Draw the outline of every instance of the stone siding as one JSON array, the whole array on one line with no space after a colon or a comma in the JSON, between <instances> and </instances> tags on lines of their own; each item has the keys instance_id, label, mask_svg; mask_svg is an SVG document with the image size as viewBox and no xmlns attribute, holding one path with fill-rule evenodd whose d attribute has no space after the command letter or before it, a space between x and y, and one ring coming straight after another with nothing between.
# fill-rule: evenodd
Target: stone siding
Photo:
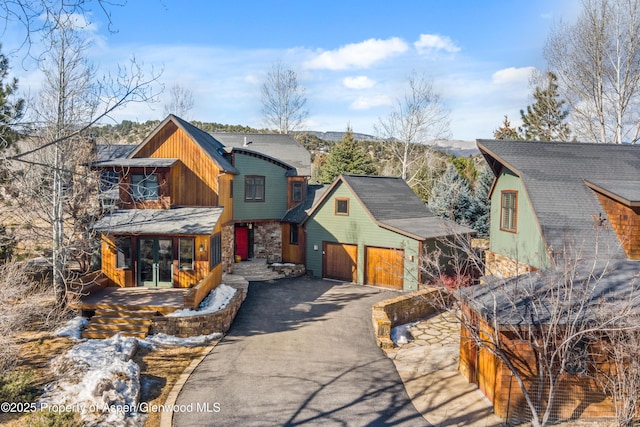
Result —
<instances>
[{"instance_id":1,"label":"stone siding","mask_svg":"<svg viewBox=\"0 0 640 427\"><path fill-rule=\"evenodd\" d=\"M235 243L235 229L234 224L227 224L222 226L221 236L222 252L222 263L223 273L227 273L229 274L233 273L234 267Z\"/></svg>"},{"instance_id":2,"label":"stone siding","mask_svg":"<svg viewBox=\"0 0 640 427\"><path fill-rule=\"evenodd\" d=\"M536 270L535 267L516 261L511 258L489 251L485 251L485 275L490 276L496 276L502 278L508 278L534 271Z\"/></svg>"},{"instance_id":3,"label":"stone siding","mask_svg":"<svg viewBox=\"0 0 640 427\"><path fill-rule=\"evenodd\" d=\"M154 334L163 333L180 337L186 337L202 335L207 335L215 333L226 333L229 329L244 299L244 292L238 289L229 303L226 307L218 312L188 317L174 317L158 316L153 318L153 322L150 328L150 334Z\"/></svg>"},{"instance_id":4,"label":"stone siding","mask_svg":"<svg viewBox=\"0 0 640 427\"><path fill-rule=\"evenodd\" d=\"M268 263L281 262L282 260L282 236L281 225L279 221L272 221L268 222L264 222L254 223L254 257L259 258L266 259Z\"/></svg>"}]
</instances>

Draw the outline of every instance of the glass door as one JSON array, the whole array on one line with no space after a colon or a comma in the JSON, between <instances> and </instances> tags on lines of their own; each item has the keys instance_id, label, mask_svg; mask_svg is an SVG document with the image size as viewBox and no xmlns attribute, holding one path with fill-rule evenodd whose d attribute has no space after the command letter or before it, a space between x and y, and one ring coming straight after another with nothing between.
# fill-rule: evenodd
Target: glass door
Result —
<instances>
[{"instance_id":1,"label":"glass door","mask_svg":"<svg viewBox=\"0 0 640 427\"><path fill-rule=\"evenodd\" d=\"M155 287L173 287L173 243L172 239L162 238L141 238L138 242L138 282L139 286Z\"/></svg>"}]
</instances>

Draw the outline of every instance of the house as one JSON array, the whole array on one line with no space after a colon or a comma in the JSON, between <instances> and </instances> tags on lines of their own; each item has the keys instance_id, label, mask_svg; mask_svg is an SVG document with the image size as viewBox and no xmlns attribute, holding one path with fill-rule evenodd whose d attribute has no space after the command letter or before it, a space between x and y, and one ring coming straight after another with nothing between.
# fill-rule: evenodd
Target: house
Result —
<instances>
[{"instance_id":1,"label":"house","mask_svg":"<svg viewBox=\"0 0 640 427\"><path fill-rule=\"evenodd\" d=\"M588 324L594 315L616 316L625 310L631 323L640 313L640 307L635 304L640 270L640 146L622 145L478 140L478 147L496 176L490 195L491 201L490 247L486 257L486 284L459 291L463 307L474 325L462 325L459 369L468 380L476 384L492 403L497 414L502 417L514 416L523 405L523 398L505 362L473 341L469 326L502 343L510 363L520 371L526 384L532 384L539 366L528 332L554 325L560 335L576 322ZM569 418L614 415L611 401L599 390L592 375L567 370L561 375L558 387L563 397L553 409L555 418ZM585 356L600 344L597 340L583 344ZM557 298L568 290L575 291L564 300ZM550 319L550 313L565 313L556 319ZM605 365L612 361L598 361Z\"/></svg>"},{"instance_id":2,"label":"house","mask_svg":"<svg viewBox=\"0 0 640 427\"><path fill-rule=\"evenodd\" d=\"M281 221L288 211L305 201L310 165L310 154L291 137L284 135L263 135L209 134L174 115L169 115L142 143L133 149L119 148L101 149L99 160L91 165L112 183L117 183L117 201L112 187L104 197L112 209L93 226L102 236L102 272L113 285L124 287L153 287L190 288L204 280L214 286L220 283L223 272L232 272L235 256L245 259L255 257L281 261L283 250L283 234L289 238L291 223Z\"/></svg>"},{"instance_id":3,"label":"house","mask_svg":"<svg viewBox=\"0 0 640 427\"><path fill-rule=\"evenodd\" d=\"M640 147L632 145L618 145L477 140L478 147L496 176L490 195L491 203L490 245L486 260L487 274L509 277L538 269L550 268L554 258L578 254L582 257L593 257L597 249L602 256L606 252L613 259L640 259L640 212L638 202L640 198ZM601 231L613 228L613 233Z\"/></svg>"},{"instance_id":4,"label":"house","mask_svg":"<svg viewBox=\"0 0 640 427\"><path fill-rule=\"evenodd\" d=\"M420 264L423 255L437 244L439 239L453 236L471 234L473 230L435 216L400 177L340 175L323 193L311 209L303 223L306 233L306 257L307 269L313 276L386 287L406 291L416 290L422 279Z\"/></svg>"}]
</instances>

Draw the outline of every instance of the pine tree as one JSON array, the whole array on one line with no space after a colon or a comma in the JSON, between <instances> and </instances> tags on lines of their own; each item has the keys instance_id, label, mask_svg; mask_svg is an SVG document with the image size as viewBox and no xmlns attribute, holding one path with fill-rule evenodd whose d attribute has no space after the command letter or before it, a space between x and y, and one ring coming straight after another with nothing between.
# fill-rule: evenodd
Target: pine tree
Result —
<instances>
[{"instance_id":1,"label":"pine tree","mask_svg":"<svg viewBox=\"0 0 640 427\"><path fill-rule=\"evenodd\" d=\"M351 128L347 126L347 130L344 135L342 140L334 146L328 154L318 177L319 183L331 183L335 178L341 174L377 175L377 168L375 164L368 154L357 145Z\"/></svg>"},{"instance_id":2,"label":"pine tree","mask_svg":"<svg viewBox=\"0 0 640 427\"><path fill-rule=\"evenodd\" d=\"M565 108L565 101L559 98L558 86L556 82L557 78L554 73L548 72L545 76L544 87L537 86L534 91L534 103L528 106L526 111L520 110L523 125L519 129L519 133L525 140L548 141L568 141L570 137L570 130L565 121L570 112Z\"/></svg>"},{"instance_id":3,"label":"pine tree","mask_svg":"<svg viewBox=\"0 0 640 427\"><path fill-rule=\"evenodd\" d=\"M518 134L517 129L512 127L507 115L505 115L503 121L502 126L494 131L494 138L498 140L517 140L521 139Z\"/></svg>"},{"instance_id":4,"label":"pine tree","mask_svg":"<svg viewBox=\"0 0 640 427\"><path fill-rule=\"evenodd\" d=\"M471 217L471 201L472 197L469 185L466 180L458 172L456 168L453 164L449 164L446 171L439 178L432 189L429 206L432 212L438 216L454 221L459 224L469 224Z\"/></svg>"},{"instance_id":5,"label":"pine tree","mask_svg":"<svg viewBox=\"0 0 640 427\"><path fill-rule=\"evenodd\" d=\"M5 83L4 82L8 75L9 71L8 59L4 54L0 53L0 149L10 146L16 138L16 134L12 128L22 116L24 112L24 99L18 99L13 102L11 100L15 95L18 85L17 79L12 79Z\"/></svg>"},{"instance_id":6,"label":"pine tree","mask_svg":"<svg viewBox=\"0 0 640 427\"><path fill-rule=\"evenodd\" d=\"M489 195L494 179L494 175L491 169L485 164L480 170L471 202L470 209L470 218L469 223L470 227L477 231L479 237L484 237L489 235L490 217L490 202Z\"/></svg>"}]
</instances>

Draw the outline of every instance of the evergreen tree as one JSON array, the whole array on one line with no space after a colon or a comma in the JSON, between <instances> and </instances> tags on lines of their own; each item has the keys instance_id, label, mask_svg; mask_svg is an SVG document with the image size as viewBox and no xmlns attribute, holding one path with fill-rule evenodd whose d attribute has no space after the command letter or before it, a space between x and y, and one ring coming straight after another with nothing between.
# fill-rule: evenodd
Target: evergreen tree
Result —
<instances>
[{"instance_id":1,"label":"evergreen tree","mask_svg":"<svg viewBox=\"0 0 640 427\"><path fill-rule=\"evenodd\" d=\"M519 140L520 138L518 134L517 129L512 127L507 115L505 115L503 121L502 126L494 131L494 138L498 140Z\"/></svg>"},{"instance_id":2,"label":"evergreen tree","mask_svg":"<svg viewBox=\"0 0 640 427\"><path fill-rule=\"evenodd\" d=\"M342 140L334 146L328 154L317 179L321 183L331 183L335 178L341 174L377 175L377 167L370 157L356 142L351 128L347 126L347 130L344 135Z\"/></svg>"},{"instance_id":3,"label":"evergreen tree","mask_svg":"<svg viewBox=\"0 0 640 427\"><path fill-rule=\"evenodd\" d=\"M429 205L429 207L435 215L454 221L459 224L469 225L471 218L471 210L472 197L470 188L466 180L458 172L456 168L453 164L449 164L446 171L439 178L432 189Z\"/></svg>"},{"instance_id":4,"label":"evergreen tree","mask_svg":"<svg viewBox=\"0 0 640 427\"><path fill-rule=\"evenodd\" d=\"M9 65L7 57L0 52L0 149L6 148L12 144L17 136L12 127L22 116L24 112L24 99L11 100L14 96L18 86L18 81L14 78L5 83L9 72Z\"/></svg>"},{"instance_id":5,"label":"evergreen tree","mask_svg":"<svg viewBox=\"0 0 640 427\"><path fill-rule=\"evenodd\" d=\"M554 73L548 72L545 76L543 87L537 86L534 91L534 103L528 106L526 111L520 110L523 125L519 129L519 133L522 138L526 140L547 141L568 141L570 137L570 130L565 121L569 114L569 112L565 106L565 101L560 99L558 90L557 79Z\"/></svg>"},{"instance_id":6,"label":"evergreen tree","mask_svg":"<svg viewBox=\"0 0 640 427\"><path fill-rule=\"evenodd\" d=\"M478 236L485 237L489 235L490 217L490 202L489 195L494 179L494 175L491 169L485 164L480 170L471 202L470 209L470 217L469 226L478 232Z\"/></svg>"}]
</instances>

